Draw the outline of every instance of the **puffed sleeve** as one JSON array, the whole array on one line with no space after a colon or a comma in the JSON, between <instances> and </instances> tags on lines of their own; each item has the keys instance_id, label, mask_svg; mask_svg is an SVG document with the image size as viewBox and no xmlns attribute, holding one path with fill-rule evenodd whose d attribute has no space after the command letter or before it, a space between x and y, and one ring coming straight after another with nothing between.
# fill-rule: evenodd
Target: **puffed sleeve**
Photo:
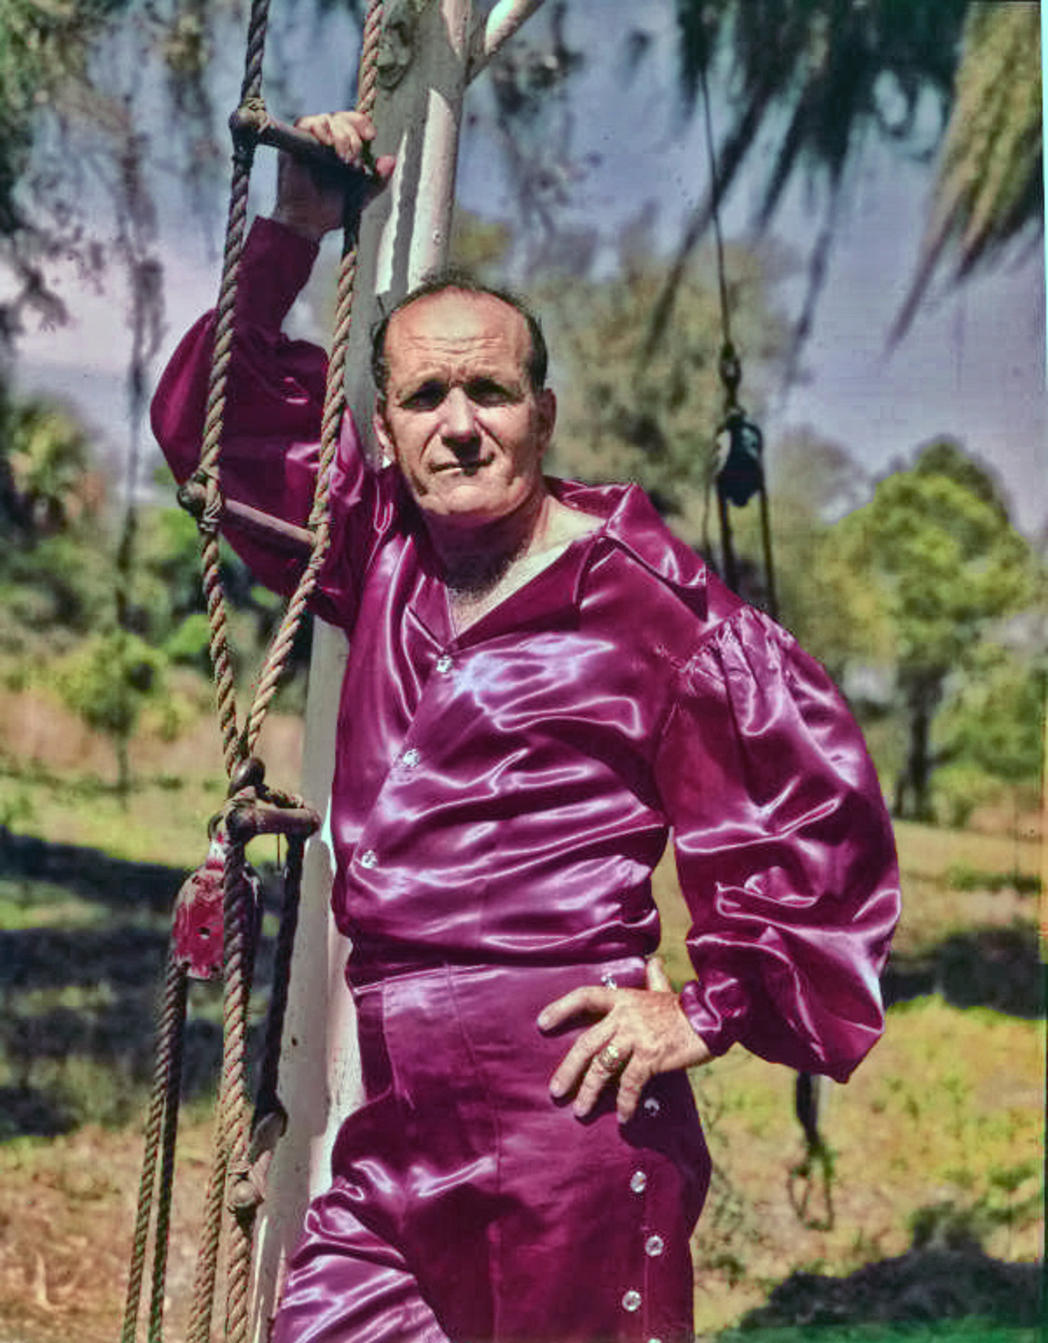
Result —
<instances>
[{"instance_id":1,"label":"puffed sleeve","mask_svg":"<svg viewBox=\"0 0 1048 1343\"><path fill-rule=\"evenodd\" d=\"M716 1056L737 1042L766 1059L844 1081L884 1029L879 979L899 909L898 875L891 828L875 773L858 728L822 667L800 649L793 637L754 609L743 607L710 634L680 675L679 690L661 737L656 765L658 788L673 828L678 874L693 922L686 943L697 978L683 987L680 1000L687 1017Z\"/></svg>"},{"instance_id":2,"label":"puffed sleeve","mask_svg":"<svg viewBox=\"0 0 1048 1343\"><path fill-rule=\"evenodd\" d=\"M219 471L222 494L298 526L305 526L311 509L317 467L327 356L319 346L285 337L280 327L314 263L317 246L274 221L260 218L251 227L241 262ZM379 474L367 466L350 415L344 418L331 483L332 549L322 572L313 608L326 619L348 626L354 614L359 576L368 561L368 550L382 526L383 491L376 485ZM207 313L185 335L159 381L152 407L152 428L177 480L184 481L199 464L211 357L213 314ZM228 523L222 532L263 584L286 595L293 590L302 570L302 555Z\"/></svg>"}]
</instances>

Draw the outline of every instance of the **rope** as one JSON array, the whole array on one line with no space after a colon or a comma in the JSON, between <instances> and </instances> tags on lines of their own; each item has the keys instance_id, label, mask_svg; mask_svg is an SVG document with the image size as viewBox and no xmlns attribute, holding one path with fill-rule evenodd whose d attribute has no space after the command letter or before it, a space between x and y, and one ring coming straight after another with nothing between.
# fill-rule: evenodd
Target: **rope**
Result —
<instances>
[{"instance_id":1,"label":"rope","mask_svg":"<svg viewBox=\"0 0 1048 1343\"><path fill-rule=\"evenodd\" d=\"M313 551L268 652L249 713L245 737L247 753L253 753L267 713L282 676L302 618L315 587L330 544L330 525L328 515L331 465L334 459L345 405L344 374L349 341L358 258L356 239L347 232L338 275L335 321L327 369L318 468L310 525L315 535ZM371 116L377 93L377 61L383 13L383 0L372 0L364 23L359 65L357 110Z\"/></svg>"},{"instance_id":2,"label":"rope","mask_svg":"<svg viewBox=\"0 0 1048 1343\"><path fill-rule=\"evenodd\" d=\"M195 1272L191 1312L187 1332L187 1343L210 1343L212 1318L223 1215L223 1197L227 1171L226 1150L221 1114L218 1114L215 1131L215 1151L206 1194L202 1229Z\"/></svg>"},{"instance_id":3,"label":"rope","mask_svg":"<svg viewBox=\"0 0 1048 1343\"><path fill-rule=\"evenodd\" d=\"M180 966L173 976L165 1013L170 1024L169 1049L164 1106L164 1120L160 1146L161 1162L154 1245L149 1333L149 1343L162 1343L164 1306L174 1168L184 1047L188 976Z\"/></svg>"},{"instance_id":4,"label":"rope","mask_svg":"<svg viewBox=\"0 0 1048 1343\"><path fill-rule=\"evenodd\" d=\"M185 972L176 964L173 954L168 955L161 1009L158 1018L153 1080L144 1136L144 1154L138 1197L130 1268L121 1338L121 1343L135 1343L147 1247L156 1182L157 1154L163 1148L162 1179L160 1197L161 1211L158 1215L158 1236L162 1219L164 1228L165 1254L161 1257L158 1244L154 1254L152 1301L162 1300L166 1267L166 1231L169 1219L170 1196L164 1185L164 1178L173 1162L180 1082L187 982ZM150 1338L155 1336L151 1317Z\"/></svg>"},{"instance_id":5,"label":"rope","mask_svg":"<svg viewBox=\"0 0 1048 1343\"><path fill-rule=\"evenodd\" d=\"M223 1066L219 1110L227 1170L235 1170L246 1161L248 1145L248 1119L244 1080L251 949L248 922L248 891L244 871L245 861L243 843L231 840L226 853L225 882L223 1040ZM240 1343L246 1338L253 1221L253 1208L250 1216L240 1215L233 1220L227 1258L226 1343Z\"/></svg>"},{"instance_id":6,"label":"rope","mask_svg":"<svg viewBox=\"0 0 1048 1343\"><path fill-rule=\"evenodd\" d=\"M727 289L723 241L719 209L721 189L714 143L710 100L705 61L699 71L704 110L704 128L711 175L711 216L714 230L722 325L725 345L731 346L730 310Z\"/></svg>"},{"instance_id":7,"label":"rope","mask_svg":"<svg viewBox=\"0 0 1048 1343\"><path fill-rule=\"evenodd\" d=\"M261 767L252 754L330 545L329 498L331 469L345 406L344 377L357 266L355 229L347 228L338 280L336 318L327 375L317 478L310 520L315 538L312 553L266 657L242 732L239 728L225 594L221 580L218 535L222 506L219 459L224 426L238 284L245 236L250 172L257 135L250 118L235 118L232 177L222 276L216 312L200 463L194 478L205 489L200 519L202 579L209 620L209 647L226 772L232 781L227 813L247 794L262 793ZM248 1113L244 1082L248 1009L254 949L243 841L230 840L224 873L223 1058L214 1159L207 1192L187 1343L209 1343L227 1185L234 1204L227 1264L225 1335L227 1343L244 1343L247 1333L253 1228L258 1200L239 1200L237 1183L249 1168ZM169 1017L185 1020L186 974L169 962L164 1018L150 1105L122 1343L134 1343L156 1176L157 1154L162 1149L149 1336L150 1343L162 1343L162 1320L181 1064L181 1033L169 1024ZM304 840L294 839L289 846L284 903L259 1102L275 1111L279 1046L287 997L287 981L297 915ZM263 113L261 82L269 0L252 0L240 110ZM358 77L358 110L372 115L377 91L377 62L383 15L382 0L372 0L364 23ZM279 806L296 805L298 799L266 790L265 795Z\"/></svg>"},{"instance_id":8,"label":"rope","mask_svg":"<svg viewBox=\"0 0 1048 1343\"><path fill-rule=\"evenodd\" d=\"M738 400L738 391L742 378L741 362L733 344L730 321L731 316L719 206L721 190L713 133L711 106L705 62L700 70L705 136L711 176L711 217L714 231L719 295L723 339L718 370L725 390L725 427L744 414ZM809 1179L813 1163L818 1164L823 1175L827 1225L832 1225L833 1213L831 1192L832 1168L824 1157L825 1146L818 1132L818 1097L811 1074L798 1072L795 1083L796 1105L801 1106L803 1096L810 1095L812 1134L808 1134L808 1154L804 1162L790 1173L792 1201L793 1180L800 1178ZM760 503L760 526L765 572L766 610L777 621L779 614L768 492L762 467L758 492ZM730 588L737 589L739 576L734 551L728 501L718 488L718 504L725 581ZM805 1219L811 1183L803 1197L803 1211L798 1211L798 1216ZM795 1210L802 1205L794 1201Z\"/></svg>"},{"instance_id":9,"label":"rope","mask_svg":"<svg viewBox=\"0 0 1048 1343\"><path fill-rule=\"evenodd\" d=\"M255 1124L278 1105L277 1092L279 1054L288 999L290 969L299 910L304 851L304 841L297 836L290 838L284 873L283 907L275 951L270 999L256 1104Z\"/></svg>"}]
</instances>

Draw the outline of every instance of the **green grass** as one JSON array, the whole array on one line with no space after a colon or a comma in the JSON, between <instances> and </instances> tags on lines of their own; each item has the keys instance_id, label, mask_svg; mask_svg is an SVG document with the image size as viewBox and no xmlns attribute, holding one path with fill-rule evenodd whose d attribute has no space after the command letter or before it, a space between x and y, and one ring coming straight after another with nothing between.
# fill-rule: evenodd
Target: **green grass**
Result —
<instances>
[{"instance_id":1,"label":"green grass","mask_svg":"<svg viewBox=\"0 0 1048 1343\"><path fill-rule=\"evenodd\" d=\"M776 1328L731 1329L716 1334L717 1343L1039 1343L1041 1335L1038 1328L1000 1325L984 1318L928 1324L902 1325L868 1324L841 1326L812 1326Z\"/></svg>"},{"instance_id":2,"label":"green grass","mask_svg":"<svg viewBox=\"0 0 1048 1343\"><path fill-rule=\"evenodd\" d=\"M793 1114L793 1075L736 1050L696 1074L696 1091L717 1169L696 1243L699 1292L697 1327L724 1343L907 1343L1032 1343L1035 1331L972 1320L905 1328L885 1325L728 1329L801 1265L815 1273L845 1276L863 1265L902 1254L915 1243L950 1244L972 1238L1000 1260L1031 1260L1039 1254L1044 1023L979 1006L962 1008L929 991L890 1010L886 1036L846 1088L830 1087L823 1113L824 1134L834 1154L833 1220L820 1217L818 1188L804 1220L790 1201L790 1173L800 1162L804 1147ZM6 1134L24 1133L27 1115L48 1133L94 1121L115 1133L138 1130L148 1076L154 1003L168 921L166 910L110 895L99 882L75 885L9 872L0 877L0 928L35 948L39 978L16 984L0 974L0 1108L8 1115ZM220 766L207 750L139 760L138 783L126 810L108 784L90 776L55 775L37 766L0 761L0 820L16 831L130 862L186 868L204 857L206 822L225 794ZM901 959L934 965L943 948L982 929L1004 934L1034 926L1038 853L1033 840L899 825L905 915L897 943ZM692 975L682 943L688 919L667 859L656 878L668 971L677 983ZM192 1055L191 1117L208 1107L208 1075L220 1010L213 989L193 988L193 1027L206 1047ZM12 1137L0 1154L46 1172L51 1147L45 1139ZM270 769L275 782L294 780L293 752ZM1002 949L975 939L961 949L974 960ZM274 852L258 844L251 857L262 862ZM1014 962L1003 961L998 973L1012 974Z\"/></svg>"}]
</instances>

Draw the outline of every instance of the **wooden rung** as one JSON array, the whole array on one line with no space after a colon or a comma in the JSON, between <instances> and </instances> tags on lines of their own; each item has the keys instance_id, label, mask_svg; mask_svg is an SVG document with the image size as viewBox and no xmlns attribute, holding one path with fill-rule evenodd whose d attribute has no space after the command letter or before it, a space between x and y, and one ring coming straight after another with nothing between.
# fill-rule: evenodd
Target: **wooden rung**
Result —
<instances>
[{"instance_id":1,"label":"wooden rung","mask_svg":"<svg viewBox=\"0 0 1048 1343\"><path fill-rule=\"evenodd\" d=\"M346 164L332 147L321 143L308 133L270 117L267 113L241 107L230 116L230 127L235 137L240 134L251 136L259 143L285 151L321 170L343 180L346 187L364 195L380 182L373 160L370 144L365 142L362 153L363 166Z\"/></svg>"},{"instance_id":2,"label":"wooden rung","mask_svg":"<svg viewBox=\"0 0 1048 1343\"><path fill-rule=\"evenodd\" d=\"M304 559L311 554L314 544L314 533L307 528L302 528L236 500L223 497L221 501L221 520L229 522L265 541ZM198 519L203 515L206 493L204 485L191 479L178 489L179 503Z\"/></svg>"}]
</instances>

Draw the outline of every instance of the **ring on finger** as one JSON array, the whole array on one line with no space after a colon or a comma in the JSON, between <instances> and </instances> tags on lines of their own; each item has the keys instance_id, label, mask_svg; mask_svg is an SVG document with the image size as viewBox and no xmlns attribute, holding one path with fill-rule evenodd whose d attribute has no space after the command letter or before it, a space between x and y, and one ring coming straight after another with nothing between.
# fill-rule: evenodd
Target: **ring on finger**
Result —
<instances>
[{"instance_id":1,"label":"ring on finger","mask_svg":"<svg viewBox=\"0 0 1048 1343\"><path fill-rule=\"evenodd\" d=\"M623 1063L622 1051L612 1042L608 1042L599 1052L596 1057L596 1061L605 1072L612 1074L619 1071Z\"/></svg>"}]
</instances>

